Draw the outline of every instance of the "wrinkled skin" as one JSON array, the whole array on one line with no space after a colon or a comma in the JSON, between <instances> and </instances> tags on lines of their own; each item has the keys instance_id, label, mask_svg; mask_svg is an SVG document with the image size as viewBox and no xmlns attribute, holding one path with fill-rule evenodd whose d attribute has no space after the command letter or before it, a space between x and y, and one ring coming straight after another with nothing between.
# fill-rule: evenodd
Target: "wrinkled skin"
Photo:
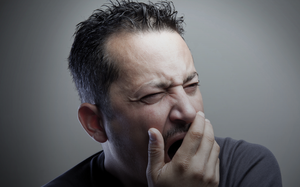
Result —
<instances>
[{"instance_id":1,"label":"wrinkled skin","mask_svg":"<svg viewBox=\"0 0 300 187\"><path fill-rule=\"evenodd\" d=\"M178 33L167 31L159 32L133 33L121 33L114 35L108 40L107 47L108 53L113 56L120 71L120 78L112 84L109 91L113 115L113 119L108 119L91 104L82 104L79 110L79 119L89 134L97 141L101 142L105 155L105 169L119 179L126 186L173 186L182 184L178 186L195 186L211 184L215 186L218 182L218 146L214 140L212 128L210 122L205 122L204 117L198 116L197 112L203 113L203 106L202 97L198 85L198 75L195 69L192 56L186 44ZM172 159L167 154L168 149L176 140L184 138L183 144ZM149 141L148 133L149 129L153 141ZM89 118L85 116L96 114Z\"/></svg>"}]
</instances>

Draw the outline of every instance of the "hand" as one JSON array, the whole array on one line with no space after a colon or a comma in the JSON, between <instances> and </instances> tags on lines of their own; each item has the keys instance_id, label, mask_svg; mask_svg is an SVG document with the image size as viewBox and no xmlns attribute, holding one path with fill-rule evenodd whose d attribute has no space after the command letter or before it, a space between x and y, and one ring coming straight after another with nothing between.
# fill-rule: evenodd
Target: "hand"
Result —
<instances>
[{"instance_id":1,"label":"hand","mask_svg":"<svg viewBox=\"0 0 300 187\"><path fill-rule=\"evenodd\" d=\"M165 187L169 186L176 187L176 186L180 187L184 186L186 187L195 186L199 187L206 186L218 186L219 182L219 161L218 157L220 148L214 139L214 134L212 126L208 120L205 120L204 114L202 112L198 112L185 137L180 148L179 148L171 161L167 163L164 162L164 141L162 135L158 130L153 128L149 129L148 163L147 170L147 174L148 186L155 187Z\"/></svg>"}]
</instances>

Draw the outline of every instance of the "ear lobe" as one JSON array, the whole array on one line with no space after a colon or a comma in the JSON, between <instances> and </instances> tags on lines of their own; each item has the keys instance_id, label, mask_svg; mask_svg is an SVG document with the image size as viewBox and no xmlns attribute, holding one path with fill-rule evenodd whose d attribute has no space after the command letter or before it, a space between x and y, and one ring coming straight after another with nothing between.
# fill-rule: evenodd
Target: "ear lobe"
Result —
<instances>
[{"instance_id":1,"label":"ear lobe","mask_svg":"<svg viewBox=\"0 0 300 187\"><path fill-rule=\"evenodd\" d=\"M90 136L95 140L101 143L102 143L106 142L107 138L107 136L105 130L103 126L103 121L102 114L100 113L95 105L88 103L84 103L82 104L81 104L78 110L78 118L83 127Z\"/></svg>"}]
</instances>

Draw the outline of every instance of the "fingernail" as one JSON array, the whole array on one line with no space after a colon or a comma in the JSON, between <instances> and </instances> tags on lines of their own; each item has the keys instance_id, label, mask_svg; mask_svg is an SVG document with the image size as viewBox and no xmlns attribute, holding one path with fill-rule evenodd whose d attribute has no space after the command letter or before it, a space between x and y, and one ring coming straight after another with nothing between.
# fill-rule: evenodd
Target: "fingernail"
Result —
<instances>
[{"instance_id":1,"label":"fingernail","mask_svg":"<svg viewBox=\"0 0 300 187\"><path fill-rule=\"evenodd\" d=\"M149 139L151 142L156 141L156 139L154 135L153 134L150 129L148 131Z\"/></svg>"},{"instance_id":2,"label":"fingernail","mask_svg":"<svg viewBox=\"0 0 300 187\"><path fill-rule=\"evenodd\" d=\"M198 114L204 118L205 118L205 116L203 112L202 111L198 111L198 113L196 114Z\"/></svg>"},{"instance_id":3,"label":"fingernail","mask_svg":"<svg viewBox=\"0 0 300 187\"><path fill-rule=\"evenodd\" d=\"M209 123L210 123L210 120L206 119L204 120Z\"/></svg>"}]
</instances>

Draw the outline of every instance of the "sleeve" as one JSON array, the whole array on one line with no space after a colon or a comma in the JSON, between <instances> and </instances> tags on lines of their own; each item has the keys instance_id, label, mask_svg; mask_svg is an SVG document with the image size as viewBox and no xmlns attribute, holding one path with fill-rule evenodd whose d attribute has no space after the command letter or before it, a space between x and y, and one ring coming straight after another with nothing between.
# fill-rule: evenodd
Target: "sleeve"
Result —
<instances>
[{"instance_id":1,"label":"sleeve","mask_svg":"<svg viewBox=\"0 0 300 187\"><path fill-rule=\"evenodd\" d=\"M272 153L268 149L263 146L255 144L252 144L242 140L240 141L236 141L229 138L225 144L224 142L223 148L221 164L221 175L224 174L222 180L223 186L227 186L260 187L281 187L282 185L280 169L276 159Z\"/></svg>"}]
</instances>

